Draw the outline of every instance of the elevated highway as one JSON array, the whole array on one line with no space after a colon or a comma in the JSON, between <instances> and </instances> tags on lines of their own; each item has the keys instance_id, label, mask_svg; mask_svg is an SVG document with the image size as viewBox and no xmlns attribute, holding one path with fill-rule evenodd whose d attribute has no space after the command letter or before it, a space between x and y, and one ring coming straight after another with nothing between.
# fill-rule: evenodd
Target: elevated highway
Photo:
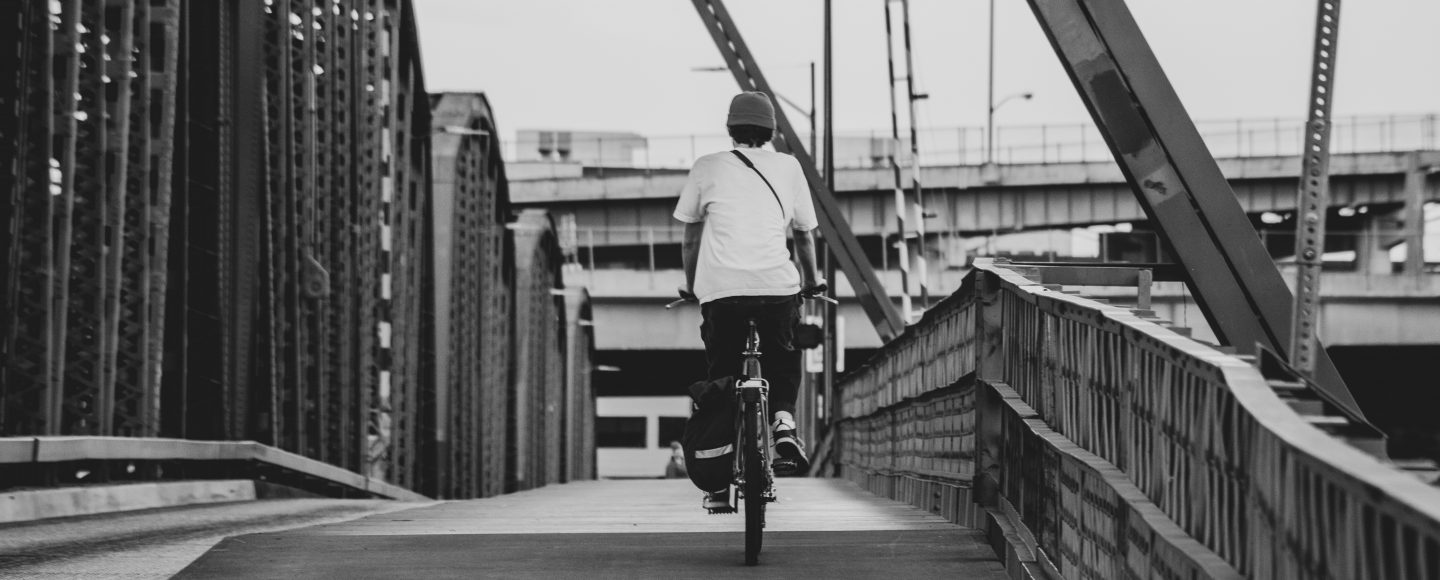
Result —
<instances>
[{"instance_id":1,"label":"elevated highway","mask_svg":"<svg viewBox=\"0 0 1440 580\"><path fill-rule=\"evenodd\" d=\"M927 210L938 215L926 222L927 231L966 235L1140 221L1147 219L1114 161L1096 162L922 167L921 174L927 197ZM684 171L667 170L648 172L641 170L625 174L517 181L511 184L511 199L518 205L574 214L579 229L594 228L596 245L635 245L648 243L677 243L679 232L670 216L687 175ZM1398 207L1412 200L1440 202L1440 150L1420 150L1408 152L1336 154L1331 161L1331 203L1335 206L1378 206L1377 210ZM1219 158L1220 167L1247 213L1294 211L1300 164L1299 156ZM847 219L858 237L894 234L893 175L889 168L838 168L835 191ZM1413 171L1424 173L1419 190L1406 192L1406 173ZM902 183L910 183L907 169Z\"/></svg>"}]
</instances>

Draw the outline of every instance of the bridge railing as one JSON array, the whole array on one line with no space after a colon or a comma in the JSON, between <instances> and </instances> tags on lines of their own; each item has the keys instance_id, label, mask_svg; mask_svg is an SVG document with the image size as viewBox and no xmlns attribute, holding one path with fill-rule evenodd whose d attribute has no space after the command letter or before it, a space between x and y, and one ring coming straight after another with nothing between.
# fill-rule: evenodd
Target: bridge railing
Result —
<instances>
[{"instance_id":1,"label":"bridge railing","mask_svg":"<svg viewBox=\"0 0 1440 580\"><path fill-rule=\"evenodd\" d=\"M1243 359L1188 338L1147 318L1149 313L1102 304L1027 279L1024 269L980 259L960 289L841 382L843 411L837 449L843 474L873 491L940 512L959 522L992 530L1009 565L1046 568L1059 577L1435 578L1440 572L1440 491L1312 427L1276 395L1260 372Z\"/></svg>"},{"instance_id":2,"label":"bridge railing","mask_svg":"<svg viewBox=\"0 0 1440 580\"><path fill-rule=\"evenodd\" d=\"M1106 162L1113 158L1096 126L1087 123L1003 125L995 128L994 149L987 151L986 127L936 127L917 130L921 166L980 165L989 157L998 164L1028 164ZM688 169L697 157L731 148L730 137L719 132L708 134L638 136L574 136L572 148L563 155L555 150L522 149L520 143L508 142L503 148L508 162L567 161L591 167L649 169ZM1440 114L1338 116L1332 129L1331 151L1342 154L1434 150L1440 147ZM1207 146L1216 158L1279 156L1298 156L1304 143L1304 118L1270 118L1201 120L1196 123ZM908 136L896 143L886 130L836 132L836 167L843 169L887 167L891 154L903 165L909 165L910 149Z\"/></svg>"}]
</instances>

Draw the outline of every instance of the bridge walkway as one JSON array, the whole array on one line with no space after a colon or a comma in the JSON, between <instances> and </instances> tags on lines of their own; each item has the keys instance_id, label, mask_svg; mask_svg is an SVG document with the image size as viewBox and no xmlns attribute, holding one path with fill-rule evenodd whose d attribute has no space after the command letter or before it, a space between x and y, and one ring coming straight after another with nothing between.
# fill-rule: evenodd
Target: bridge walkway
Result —
<instances>
[{"instance_id":1,"label":"bridge walkway","mask_svg":"<svg viewBox=\"0 0 1440 580\"><path fill-rule=\"evenodd\" d=\"M607 480L570 483L484 499L449 502L290 531L228 537L175 577L183 579L317 577L335 578L462 577L547 578L619 578L814 577L829 578L922 577L1005 578L1003 567L978 531L952 524L941 516L870 494L843 479L781 479L777 500L768 511L764 548L758 568L743 565L743 515L709 516L699 507L700 495L687 480Z\"/></svg>"}]
</instances>

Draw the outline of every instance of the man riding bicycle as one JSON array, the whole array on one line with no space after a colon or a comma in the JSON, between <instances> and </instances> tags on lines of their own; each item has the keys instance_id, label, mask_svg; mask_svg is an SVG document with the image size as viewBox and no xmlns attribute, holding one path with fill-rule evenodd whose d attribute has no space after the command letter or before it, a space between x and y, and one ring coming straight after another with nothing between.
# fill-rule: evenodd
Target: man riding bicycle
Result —
<instances>
[{"instance_id":1,"label":"man riding bicycle","mask_svg":"<svg viewBox=\"0 0 1440 580\"><path fill-rule=\"evenodd\" d=\"M742 365L741 349L747 333L746 320L756 320L762 345L761 363L770 386L773 440L778 457L773 464L776 475L797 475L809 470L803 443L796 433L794 414L801 369L801 353L793 346L802 296L824 291L824 281L817 276L813 230L818 224L804 173L795 157L761 148L772 139L776 126L774 106L769 96L761 92L743 92L732 99L726 125L737 149L703 156L695 161L672 216L686 224L682 245L686 284L679 289L682 297L700 302L702 310L701 337L705 344L709 380L736 374ZM787 230L793 231L794 250L800 266L798 271L787 249ZM707 494L706 506L724 501L722 494Z\"/></svg>"}]
</instances>

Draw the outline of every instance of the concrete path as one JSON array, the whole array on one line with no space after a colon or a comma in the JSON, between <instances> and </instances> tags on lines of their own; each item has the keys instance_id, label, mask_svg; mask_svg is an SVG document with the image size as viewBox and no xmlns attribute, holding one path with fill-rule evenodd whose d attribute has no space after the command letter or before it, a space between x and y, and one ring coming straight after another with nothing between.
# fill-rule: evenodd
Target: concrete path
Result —
<instances>
[{"instance_id":1,"label":"concrete path","mask_svg":"<svg viewBox=\"0 0 1440 580\"><path fill-rule=\"evenodd\" d=\"M819 577L824 578L1004 578L1003 568L979 534L912 507L873 496L844 481L829 479L785 479L780 482L779 501L770 507L760 567L743 566L743 515L709 516L700 507L700 494L685 480L584 481L481 500L451 502L286 532L233 537L225 540L179 574L177 578L587 578Z\"/></svg>"}]
</instances>

